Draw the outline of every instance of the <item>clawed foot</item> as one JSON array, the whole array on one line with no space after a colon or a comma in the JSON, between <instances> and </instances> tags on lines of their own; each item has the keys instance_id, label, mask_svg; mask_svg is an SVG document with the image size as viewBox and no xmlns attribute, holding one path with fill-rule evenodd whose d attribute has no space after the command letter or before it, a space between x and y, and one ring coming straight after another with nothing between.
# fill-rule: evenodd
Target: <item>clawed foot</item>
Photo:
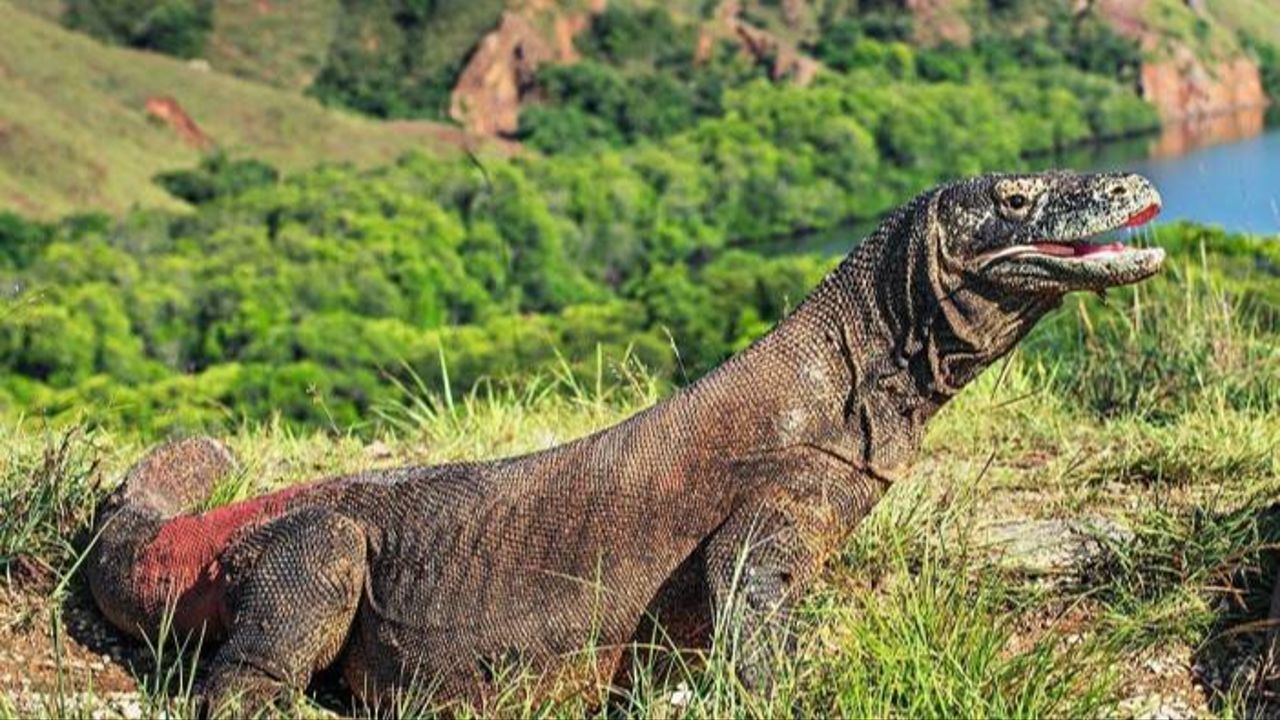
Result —
<instances>
[{"instance_id":1,"label":"clawed foot","mask_svg":"<svg viewBox=\"0 0 1280 720\"><path fill-rule=\"evenodd\" d=\"M287 713L289 709L289 694L281 683L254 671L225 670L215 672L202 683L196 693L196 717L205 720L216 718L242 718L261 717L267 710L276 709Z\"/></svg>"}]
</instances>

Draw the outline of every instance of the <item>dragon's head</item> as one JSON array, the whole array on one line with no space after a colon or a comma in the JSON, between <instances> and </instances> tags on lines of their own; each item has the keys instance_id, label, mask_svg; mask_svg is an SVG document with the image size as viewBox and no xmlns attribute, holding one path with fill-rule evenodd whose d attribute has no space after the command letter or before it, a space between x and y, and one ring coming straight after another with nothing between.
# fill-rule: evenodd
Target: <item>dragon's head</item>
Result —
<instances>
[{"instance_id":1,"label":"dragon's head","mask_svg":"<svg viewBox=\"0 0 1280 720\"><path fill-rule=\"evenodd\" d=\"M1028 174L993 174L962 180L926 192L889 217L848 260L852 267L866 266L875 282L867 283L855 305L878 308L880 323L871 326L888 328L896 352L922 353L930 360L920 365L936 387L957 390L998 357L1004 355L1069 292L1103 290L1144 280L1159 271L1165 257L1161 248L1131 248L1110 232L1145 224L1159 212L1162 199L1149 181L1134 174L1054 172Z\"/></svg>"},{"instance_id":2,"label":"dragon's head","mask_svg":"<svg viewBox=\"0 0 1280 720\"><path fill-rule=\"evenodd\" d=\"M967 281L985 283L1007 292L1055 299L1067 293L1082 290L1099 291L1140 281L1158 272L1165 254L1160 248L1131 248L1110 232L1144 224L1157 215L1161 207L1160 195L1149 181L1139 175L1115 173L1080 174L1064 170L1035 174L983 176L946 186L937 193L934 209L947 231L942 252L958 262Z\"/></svg>"}]
</instances>

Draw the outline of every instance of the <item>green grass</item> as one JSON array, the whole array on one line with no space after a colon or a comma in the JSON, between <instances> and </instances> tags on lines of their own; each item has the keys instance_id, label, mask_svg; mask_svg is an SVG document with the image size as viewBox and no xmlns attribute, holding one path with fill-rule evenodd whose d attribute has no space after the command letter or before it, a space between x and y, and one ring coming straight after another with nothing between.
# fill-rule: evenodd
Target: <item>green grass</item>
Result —
<instances>
[{"instance_id":1,"label":"green grass","mask_svg":"<svg viewBox=\"0 0 1280 720\"><path fill-rule=\"evenodd\" d=\"M835 562L806 604L800 654L778 661L781 682L772 697L752 697L735 681L732 643L718 643L697 663L677 663L663 674L641 669L634 689L603 711L603 689L550 704L533 704L516 677L500 713L546 717L774 717L787 714L871 717L1090 717L1149 713L1170 708L1223 717L1265 712L1273 679L1258 625L1269 601L1280 516L1272 507L1280 493L1280 329L1274 241L1233 241L1207 230L1171 248L1170 267L1145 287L1114 291L1106 302L1073 297L1007 361L984 375L936 418L912 477L895 487ZM416 384L404 387L404 401L382 408L386 434L370 442L339 434L295 435L275 426L246 427L227 439L248 467L219 497L229 500L318 476L391 465L507 455L546 447L610 424L659 399L660 387L638 372L602 368L591 383L566 372L453 397ZM0 592L0 627L26 627L48 639L48 657L76 658L75 641L63 632L65 599L83 593L74 571L93 503L145 448L133 438L87 429L53 432L29 420L0 427L0 507L17 509L0 527ZM1075 576L1047 580L1018 574L995 561L979 541L986 524L1010 519L1079 517L1103 515L1130 530L1128 537L1101 539L1106 553ZM194 657L165 646L136 649L139 704L148 716L186 707ZM0 717L80 708L107 701L70 669L61 686L35 699L0 690ZM313 698L298 698L291 712L327 713ZM48 575L40 592L29 590L34 565ZM405 715L430 706L420 699L399 710Z\"/></svg>"},{"instance_id":2,"label":"green grass","mask_svg":"<svg viewBox=\"0 0 1280 720\"><path fill-rule=\"evenodd\" d=\"M1235 31L1246 31L1271 43L1280 45L1280 7L1269 0L1207 0L1207 7L1213 18Z\"/></svg>"},{"instance_id":3,"label":"green grass","mask_svg":"<svg viewBox=\"0 0 1280 720\"><path fill-rule=\"evenodd\" d=\"M1176 57L1176 45L1181 44L1192 49L1196 56L1207 61L1225 59L1239 55L1240 51L1239 43L1232 29L1197 14L1182 0L1152 0L1143 4L1140 11L1142 20L1155 36L1153 47L1146 48L1159 60L1168 60ZM1240 0L1227 0L1226 4L1234 4Z\"/></svg>"},{"instance_id":4,"label":"green grass","mask_svg":"<svg viewBox=\"0 0 1280 720\"><path fill-rule=\"evenodd\" d=\"M256 156L288 171L324 162L385 163L414 147L440 150L455 147L455 130L430 123L380 123L332 110L297 94L198 69L169 57L106 46L0 1L0 208L44 218L82 210L122 211L136 205L176 207L178 203L150 181L156 173L195 165L200 156L163 123L148 119L144 109L148 97L173 96L211 139L234 154Z\"/></svg>"}]
</instances>

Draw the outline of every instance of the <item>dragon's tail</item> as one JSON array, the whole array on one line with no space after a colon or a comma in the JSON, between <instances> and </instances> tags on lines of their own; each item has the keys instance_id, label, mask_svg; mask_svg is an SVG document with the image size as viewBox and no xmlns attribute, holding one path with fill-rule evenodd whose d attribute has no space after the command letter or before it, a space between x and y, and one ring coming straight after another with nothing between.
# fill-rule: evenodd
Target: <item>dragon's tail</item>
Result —
<instances>
[{"instance_id":1,"label":"dragon's tail","mask_svg":"<svg viewBox=\"0 0 1280 720\"><path fill-rule=\"evenodd\" d=\"M212 438L198 437L168 443L155 448L129 470L121 484L98 508L95 537L86 559L86 571L91 591L100 608L117 627L138 635L151 634L158 621L156 614L164 599L156 583L139 583L133 574L144 548L155 539L165 521L193 510L210 497L217 484L238 468L237 460L227 447Z\"/></svg>"}]
</instances>

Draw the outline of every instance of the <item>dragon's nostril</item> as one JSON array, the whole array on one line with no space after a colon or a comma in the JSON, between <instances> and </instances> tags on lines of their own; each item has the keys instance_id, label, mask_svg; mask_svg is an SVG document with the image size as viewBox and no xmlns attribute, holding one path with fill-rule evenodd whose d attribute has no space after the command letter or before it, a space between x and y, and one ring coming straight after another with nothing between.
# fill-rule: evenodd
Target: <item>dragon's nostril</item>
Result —
<instances>
[{"instance_id":1,"label":"dragon's nostril","mask_svg":"<svg viewBox=\"0 0 1280 720\"><path fill-rule=\"evenodd\" d=\"M1112 188L1111 193L1114 196L1124 196L1127 192L1127 188L1123 185L1117 185Z\"/></svg>"}]
</instances>

